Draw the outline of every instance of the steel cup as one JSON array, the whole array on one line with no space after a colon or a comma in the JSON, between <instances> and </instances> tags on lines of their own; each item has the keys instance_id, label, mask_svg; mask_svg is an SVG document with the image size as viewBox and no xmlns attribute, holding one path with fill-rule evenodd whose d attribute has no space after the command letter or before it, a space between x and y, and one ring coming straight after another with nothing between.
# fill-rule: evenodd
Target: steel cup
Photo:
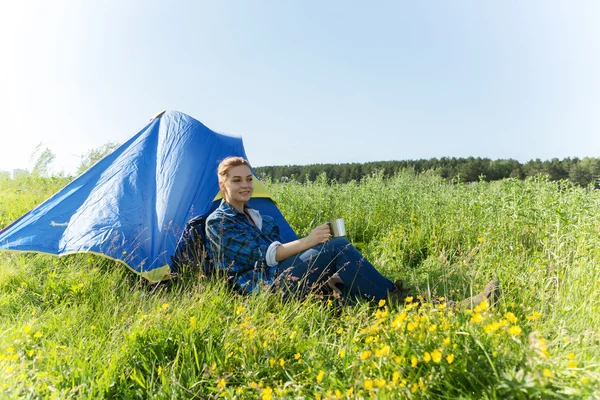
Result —
<instances>
[{"instance_id":1,"label":"steel cup","mask_svg":"<svg viewBox=\"0 0 600 400\"><path fill-rule=\"evenodd\" d=\"M339 218L337 219L331 220L327 222L330 228L330 230L332 237L338 237L345 236L346 234L345 226L343 218Z\"/></svg>"}]
</instances>

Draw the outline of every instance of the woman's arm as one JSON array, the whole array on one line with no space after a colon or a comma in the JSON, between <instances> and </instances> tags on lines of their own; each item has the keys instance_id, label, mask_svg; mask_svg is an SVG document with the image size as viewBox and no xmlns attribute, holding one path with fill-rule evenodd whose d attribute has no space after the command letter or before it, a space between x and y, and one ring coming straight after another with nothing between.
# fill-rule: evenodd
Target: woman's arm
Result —
<instances>
[{"instance_id":1,"label":"woman's arm","mask_svg":"<svg viewBox=\"0 0 600 400\"><path fill-rule=\"evenodd\" d=\"M319 244L327 241L330 237L330 229L328 224L325 224L318 226L307 236L303 238L290 242L279 245L276 250L276 258L277 262L282 261L299 253Z\"/></svg>"}]
</instances>

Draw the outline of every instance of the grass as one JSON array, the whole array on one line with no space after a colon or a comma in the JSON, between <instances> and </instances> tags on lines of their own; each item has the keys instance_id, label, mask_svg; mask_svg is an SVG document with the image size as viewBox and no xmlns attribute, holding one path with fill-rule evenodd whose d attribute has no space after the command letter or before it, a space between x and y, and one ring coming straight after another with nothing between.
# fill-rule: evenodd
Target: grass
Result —
<instances>
[{"instance_id":1,"label":"grass","mask_svg":"<svg viewBox=\"0 0 600 400\"><path fill-rule=\"evenodd\" d=\"M391 279L403 278L426 299L436 295L458 300L481 289L491 277L499 277L504 295L496 309L482 308L467 312L429 305L417 308L409 302L403 308L362 303L344 307L318 298L284 302L274 293L245 297L232 293L222 281L204 279L197 271L185 271L177 281L152 287L119 265L96 256L74 255L63 258L2 252L0 259L0 398L386 398L599 398L600 375L600 193L563 182L550 182L542 178L466 184L446 182L435 176L406 171L388 180L377 174L359 183L326 185L324 179L305 185L293 182L267 185L285 216L299 235L307 234L317 223L343 216L350 240ZM0 181L0 226L5 226L66 183L63 179Z\"/></svg>"}]
</instances>

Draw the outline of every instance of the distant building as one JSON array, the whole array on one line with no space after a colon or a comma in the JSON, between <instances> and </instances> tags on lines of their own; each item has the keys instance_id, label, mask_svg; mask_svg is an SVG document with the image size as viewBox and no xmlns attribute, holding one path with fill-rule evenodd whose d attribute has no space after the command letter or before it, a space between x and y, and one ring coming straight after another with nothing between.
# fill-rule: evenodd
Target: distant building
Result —
<instances>
[{"instance_id":1,"label":"distant building","mask_svg":"<svg viewBox=\"0 0 600 400\"><path fill-rule=\"evenodd\" d=\"M13 171L12 175L13 179L16 179L23 176L27 176L30 175L29 171L25 169L13 169Z\"/></svg>"}]
</instances>

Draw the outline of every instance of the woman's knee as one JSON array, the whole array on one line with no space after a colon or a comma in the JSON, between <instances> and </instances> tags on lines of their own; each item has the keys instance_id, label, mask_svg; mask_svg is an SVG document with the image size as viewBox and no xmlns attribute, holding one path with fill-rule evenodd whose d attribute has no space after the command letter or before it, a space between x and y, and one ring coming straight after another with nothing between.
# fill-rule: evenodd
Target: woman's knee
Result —
<instances>
[{"instance_id":1,"label":"woman's knee","mask_svg":"<svg viewBox=\"0 0 600 400\"><path fill-rule=\"evenodd\" d=\"M352 246L350 242L344 237L336 237L331 239L323 244L325 250L333 252L337 254L338 253L345 250L351 246Z\"/></svg>"}]
</instances>

